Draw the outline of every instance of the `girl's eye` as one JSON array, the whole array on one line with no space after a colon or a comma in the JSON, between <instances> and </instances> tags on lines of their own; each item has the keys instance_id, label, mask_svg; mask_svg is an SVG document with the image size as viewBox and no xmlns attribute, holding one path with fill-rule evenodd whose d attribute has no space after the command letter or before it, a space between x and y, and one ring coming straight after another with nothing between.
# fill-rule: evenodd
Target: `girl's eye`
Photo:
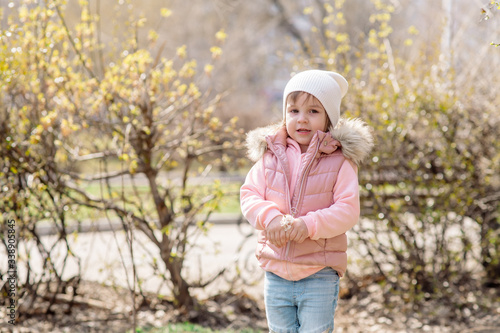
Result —
<instances>
[{"instance_id":1,"label":"girl's eye","mask_svg":"<svg viewBox=\"0 0 500 333\"><path fill-rule=\"evenodd\" d=\"M314 109L313 109L309 112L314 113L318 113L318 111Z\"/></svg>"},{"instance_id":2,"label":"girl's eye","mask_svg":"<svg viewBox=\"0 0 500 333\"><path fill-rule=\"evenodd\" d=\"M289 112L292 113L296 113L299 111L295 109L290 109Z\"/></svg>"}]
</instances>

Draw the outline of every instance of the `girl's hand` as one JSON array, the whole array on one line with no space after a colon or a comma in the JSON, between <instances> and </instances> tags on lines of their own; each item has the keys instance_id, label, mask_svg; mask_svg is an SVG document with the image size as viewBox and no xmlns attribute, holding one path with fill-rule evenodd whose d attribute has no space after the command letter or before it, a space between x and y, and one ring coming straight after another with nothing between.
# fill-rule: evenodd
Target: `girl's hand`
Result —
<instances>
[{"instance_id":1,"label":"girl's hand","mask_svg":"<svg viewBox=\"0 0 500 333\"><path fill-rule=\"evenodd\" d=\"M267 227L265 231L266 231L266 237L269 241L271 243L279 248L283 247L286 243L288 240L286 236L286 234L282 226L281 225L282 216L277 216L279 217L274 218Z\"/></svg>"},{"instance_id":2,"label":"girl's hand","mask_svg":"<svg viewBox=\"0 0 500 333\"><path fill-rule=\"evenodd\" d=\"M298 243L301 243L309 236L307 227L304 221L300 218L295 218L291 228L288 232L288 239L292 241L294 241Z\"/></svg>"}]
</instances>

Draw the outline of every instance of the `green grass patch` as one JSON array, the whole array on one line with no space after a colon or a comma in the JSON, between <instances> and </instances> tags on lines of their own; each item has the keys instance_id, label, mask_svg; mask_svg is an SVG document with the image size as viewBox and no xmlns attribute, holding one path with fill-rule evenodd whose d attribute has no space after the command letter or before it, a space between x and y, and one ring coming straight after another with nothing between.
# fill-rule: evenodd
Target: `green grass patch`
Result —
<instances>
[{"instance_id":1,"label":"green grass patch","mask_svg":"<svg viewBox=\"0 0 500 333\"><path fill-rule=\"evenodd\" d=\"M125 184L122 188L122 184L112 185L110 189L95 182L82 187L82 189L92 196L98 198L104 197L106 199L112 198L118 201L116 201L119 206L138 214L139 206L146 214L154 216L156 214L155 207L150 190L149 185L139 185L134 188L129 184ZM237 182L221 183L220 188L223 194L221 199L214 212L219 213L240 214L239 189L241 185L238 181ZM79 220L105 218L105 213L96 209L81 206L72 213L70 218ZM192 202L195 203L202 198L212 193L213 189L212 183L207 185L189 186L186 192L193 195ZM171 188L171 192L177 199L180 195L180 189ZM131 202L124 205L119 200L122 196ZM180 212L181 199L177 200L178 205L175 209ZM208 212L208 207L201 212L201 214ZM79 197L76 193L74 197Z\"/></svg>"},{"instance_id":2,"label":"green grass patch","mask_svg":"<svg viewBox=\"0 0 500 333\"><path fill-rule=\"evenodd\" d=\"M187 332L210 333L257 333L262 331L254 330L249 328L235 331L236 330L214 330L194 324L190 323L182 323L178 324L171 324L167 326L159 328L138 328L135 333L170 333Z\"/></svg>"}]
</instances>

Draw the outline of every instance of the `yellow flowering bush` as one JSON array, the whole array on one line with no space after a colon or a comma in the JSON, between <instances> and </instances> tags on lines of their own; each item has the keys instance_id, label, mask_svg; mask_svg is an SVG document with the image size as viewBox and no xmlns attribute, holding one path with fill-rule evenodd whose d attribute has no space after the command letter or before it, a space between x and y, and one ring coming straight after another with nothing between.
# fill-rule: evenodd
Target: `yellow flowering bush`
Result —
<instances>
[{"instance_id":1,"label":"yellow flowering bush","mask_svg":"<svg viewBox=\"0 0 500 333\"><path fill-rule=\"evenodd\" d=\"M147 18L132 18L126 24L126 43L106 51L97 28L99 17L91 13L88 0L78 2L81 8L79 21L70 26L65 17L65 1L52 1L41 4L37 1L26 0L5 11L9 22L0 32L0 78L4 84L0 88L0 206L5 207L1 219L14 218L19 221L21 237L39 239L35 227L44 220L61 230L59 241L64 243L67 236L64 231L69 222L82 207L101 212L144 234L158 249L163 263L161 275L167 276L177 305L188 308L196 304L182 269L193 229L204 232L208 226L206 219L217 206L223 194L215 183L211 189L188 186L190 178L212 169L236 167L242 132L234 120L226 121L214 115L222 96L209 91L213 61L200 68L197 60L190 58L186 45L179 46L172 58L165 57L161 47L153 53L154 47L140 48L139 32L146 28ZM42 255L47 272L36 282L34 275L23 284L25 289L42 280L62 280L65 264L58 266L48 248ZM214 37L214 45L206 53L216 59L221 55L226 33L221 29ZM133 183L132 188L116 188L112 180L132 179L141 174L146 181L139 187ZM150 29L144 39L154 45L159 37L156 31ZM86 187L89 182L98 184L103 190L98 194L87 192ZM78 254L67 249L62 262L79 260ZM159 14L165 20L174 14L164 7ZM184 223L173 223L180 218Z\"/></svg>"}]
</instances>

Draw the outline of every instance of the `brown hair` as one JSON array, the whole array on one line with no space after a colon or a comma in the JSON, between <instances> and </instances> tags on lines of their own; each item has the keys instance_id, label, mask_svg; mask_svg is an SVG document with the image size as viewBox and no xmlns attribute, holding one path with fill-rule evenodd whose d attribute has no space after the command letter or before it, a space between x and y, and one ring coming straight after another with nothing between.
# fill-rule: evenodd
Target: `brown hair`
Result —
<instances>
[{"instance_id":1,"label":"brown hair","mask_svg":"<svg viewBox=\"0 0 500 333\"><path fill-rule=\"evenodd\" d=\"M286 101L288 104L288 100L289 101L293 103L296 103L297 99L303 94L307 94L307 98L305 102L309 101L310 99L314 99L320 103L322 105L320 101L314 96L313 95L306 92L300 91L295 91L290 93L287 97ZM326 113L327 117L326 125L325 127L325 131L328 131L332 124L329 118L328 113ZM283 124L285 127L286 123L286 119L283 119Z\"/></svg>"}]
</instances>

